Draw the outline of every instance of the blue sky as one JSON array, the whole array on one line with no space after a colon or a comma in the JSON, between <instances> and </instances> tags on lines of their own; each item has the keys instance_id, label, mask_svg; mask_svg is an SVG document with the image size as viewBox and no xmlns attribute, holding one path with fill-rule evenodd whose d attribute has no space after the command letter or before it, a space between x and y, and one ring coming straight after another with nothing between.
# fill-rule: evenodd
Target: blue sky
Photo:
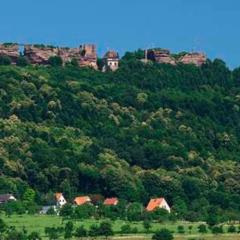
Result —
<instances>
[{"instance_id":1,"label":"blue sky","mask_svg":"<svg viewBox=\"0 0 240 240\"><path fill-rule=\"evenodd\" d=\"M231 67L235 67L240 66L240 0L9 0L1 2L0 27L0 42L42 43L66 46L76 46L86 42L92 42L97 44L100 56L108 49L116 49L122 54L128 50L134 50L139 48L156 47L168 48L173 52L177 52L185 50L189 51L193 50L205 52L210 58L222 58Z\"/></svg>"}]
</instances>

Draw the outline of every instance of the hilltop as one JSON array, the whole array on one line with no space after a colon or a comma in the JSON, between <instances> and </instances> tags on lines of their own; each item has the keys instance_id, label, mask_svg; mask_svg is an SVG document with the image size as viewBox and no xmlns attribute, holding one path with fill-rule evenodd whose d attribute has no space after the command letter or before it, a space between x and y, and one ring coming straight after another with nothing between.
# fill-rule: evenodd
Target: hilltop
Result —
<instances>
[{"instance_id":1,"label":"hilltop","mask_svg":"<svg viewBox=\"0 0 240 240\"><path fill-rule=\"evenodd\" d=\"M178 216L190 220L204 220L210 213L225 219L239 219L240 205L240 86L240 69L229 70L224 62L218 59L212 61L208 60L199 67L192 64L158 64L153 61L149 65L140 61L145 56L143 51L128 53L121 59L119 69L113 72L109 71L105 73L88 68L81 68L73 64L63 66L0 66L0 193L13 192L20 200L27 188L32 188L36 193L36 203L46 203L50 195L61 190L70 200L74 195L83 193L103 195L109 197L115 196L129 201L146 203L150 197L163 196L167 199Z\"/></svg>"}]
</instances>

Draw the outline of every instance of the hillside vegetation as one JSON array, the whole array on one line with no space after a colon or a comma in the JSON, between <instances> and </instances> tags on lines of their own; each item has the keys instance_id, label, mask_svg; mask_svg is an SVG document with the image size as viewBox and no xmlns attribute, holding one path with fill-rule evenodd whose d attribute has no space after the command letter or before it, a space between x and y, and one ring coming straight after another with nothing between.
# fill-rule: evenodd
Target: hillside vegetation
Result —
<instances>
[{"instance_id":1,"label":"hillside vegetation","mask_svg":"<svg viewBox=\"0 0 240 240\"><path fill-rule=\"evenodd\" d=\"M0 66L0 193L13 192L20 200L28 188L32 188L37 193L36 198L37 203L46 203L52 192L63 191L68 200L79 194L100 194L104 196L115 196L133 202L141 202L146 204L150 197L159 196L165 197L179 217L194 221L206 219L210 213L225 219L239 219L240 203L240 69L229 70L221 60L210 61L200 68L190 65L173 66L161 64L144 64L137 60L139 54L129 53L122 59L119 71L103 73L89 69L83 69L73 66L55 67L28 66L24 67L10 66Z\"/></svg>"}]
</instances>

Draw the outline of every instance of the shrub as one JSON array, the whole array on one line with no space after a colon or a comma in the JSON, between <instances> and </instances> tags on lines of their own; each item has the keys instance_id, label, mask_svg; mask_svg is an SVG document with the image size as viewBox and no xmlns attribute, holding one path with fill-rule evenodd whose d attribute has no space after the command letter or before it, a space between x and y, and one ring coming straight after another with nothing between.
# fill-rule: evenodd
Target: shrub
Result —
<instances>
[{"instance_id":1,"label":"shrub","mask_svg":"<svg viewBox=\"0 0 240 240\"><path fill-rule=\"evenodd\" d=\"M153 240L173 240L174 238L172 232L167 229L164 229L157 231L152 237Z\"/></svg>"}]
</instances>

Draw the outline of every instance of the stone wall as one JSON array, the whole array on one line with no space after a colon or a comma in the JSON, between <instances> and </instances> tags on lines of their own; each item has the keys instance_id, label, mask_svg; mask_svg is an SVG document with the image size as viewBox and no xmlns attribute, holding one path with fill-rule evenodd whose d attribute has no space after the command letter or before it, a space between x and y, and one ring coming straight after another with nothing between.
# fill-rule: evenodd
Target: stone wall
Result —
<instances>
[{"instance_id":1,"label":"stone wall","mask_svg":"<svg viewBox=\"0 0 240 240\"><path fill-rule=\"evenodd\" d=\"M17 60L20 55L19 50L19 46L16 44L0 44L0 56L8 56L11 60L13 64L15 64Z\"/></svg>"}]
</instances>

